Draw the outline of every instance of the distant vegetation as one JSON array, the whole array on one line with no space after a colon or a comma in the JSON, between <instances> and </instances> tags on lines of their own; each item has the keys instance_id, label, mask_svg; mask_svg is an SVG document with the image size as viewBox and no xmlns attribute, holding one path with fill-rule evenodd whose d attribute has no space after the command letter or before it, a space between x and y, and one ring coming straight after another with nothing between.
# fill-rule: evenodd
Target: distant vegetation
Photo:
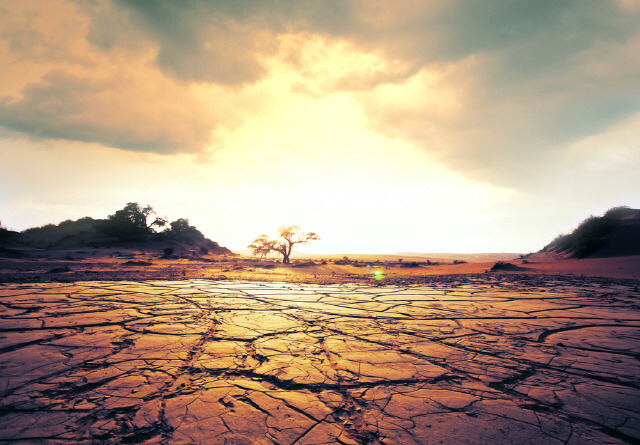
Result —
<instances>
[{"instance_id":1,"label":"distant vegetation","mask_svg":"<svg viewBox=\"0 0 640 445\"><path fill-rule=\"evenodd\" d=\"M151 206L147 206L143 208L137 203L129 203L122 209L117 211L113 214L108 216L106 220L99 223L99 228L106 234L117 238L121 241L139 241L152 234L157 233L156 228L161 228L166 227L167 223L166 219L157 217L155 212Z\"/></svg>"},{"instance_id":2,"label":"distant vegetation","mask_svg":"<svg viewBox=\"0 0 640 445\"><path fill-rule=\"evenodd\" d=\"M0 246L12 244L16 241L19 235L17 232L11 231L4 227L3 227L1 223L0 224Z\"/></svg>"},{"instance_id":3,"label":"distant vegetation","mask_svg":"<svg viewBox=\"0 0 640 445\"><path fill-rule=\"evenodd\" d=\"M583 258L592 254L606 243L606 236L621 226L623 219L629 217L636 215L640 211L624 206L611 208L602 217L591 216L586 219L571 233L558 235L554 240L542 249L543 252L553 252L564 253L576 258Z\"/></svg>"},{"instance_id":4,"label":"distant vegetation","mask_svg":"<svg viewBox=\"0 0 640 445\"><path fill-rule=\"evenodd\" d=\"M154 243L161 243L173 245L182 244L199 248L201 253L231 253L229 250L208 239L195 227L190 225L188 219L180 218L169 223L165 218L159 217L151 206L142 207L138 203L132 202L105 219L96 219L89 217L84 217L77 220L65 220L58 224L49 224L39 227L30 228L19 233L0 229L0 243L4 245L23 246L42 248L67 248L84 246L95 247L101 247L134 243L148 245Z\"/></svg>"}]
</instances>

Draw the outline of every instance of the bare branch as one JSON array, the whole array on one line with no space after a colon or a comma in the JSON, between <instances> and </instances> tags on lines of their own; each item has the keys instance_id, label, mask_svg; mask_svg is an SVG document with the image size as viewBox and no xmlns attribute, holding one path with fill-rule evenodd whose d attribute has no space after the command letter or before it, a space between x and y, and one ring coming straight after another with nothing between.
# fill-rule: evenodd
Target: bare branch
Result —
<instances>
[{"instance_id":1,"label":"bare branch","mask_svg":"<svg viewBox=\"0 0 640 445\"><path fill-rule=\"evenodd\" d=\"M269 240L268 235L264 234L256 238L250 245L246 246L252 251L253 255L259 256L263 258L267 256L272 250L275 250L275 241Z\"/></svg>"},{"instance_id":2,"label":"bare branch","mask_svg":"<svg viewBox=\"0 0 640 445\"><path fill-rule=\"evenodd\" d=\"M278 229L278 239L272 240L266 235L261 235L247 247L252 250L252 253L257 256L266 257L271 251L280 253L283 257L283 263L289 263L289 259L292 249L295 244L306 244L311 241L320 239L316 232L300 233L301 228L298 226L283 226Z\"/></svg>"}]
</instances>

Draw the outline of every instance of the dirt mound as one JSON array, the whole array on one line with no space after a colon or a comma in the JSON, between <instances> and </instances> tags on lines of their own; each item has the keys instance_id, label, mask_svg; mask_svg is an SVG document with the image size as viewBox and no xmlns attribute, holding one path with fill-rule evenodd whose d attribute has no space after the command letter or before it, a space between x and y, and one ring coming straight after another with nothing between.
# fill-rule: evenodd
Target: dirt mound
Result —
<instances>
[{"instance_id":1,"label":"dirt mound","mask_svg":"<svg viewBox=\"0 0 640 445\"><path fill-rule=\"evenodd\" d=\"M522 271L527 270L526 268L515 265L511 263L500 261L498 261L492 266L491 271Z\"/></svg>"},{"instance_id":2,"label":"dirt mound","mask_svg":"<svg viewBox=\"0 0 640 445\"><path fill-rule=\"evenodd\" d=\"M127 262L120 264L123 266L149 266L153 265L153 263L145 261L127 261Z\"/></svg>"}]
</instances>

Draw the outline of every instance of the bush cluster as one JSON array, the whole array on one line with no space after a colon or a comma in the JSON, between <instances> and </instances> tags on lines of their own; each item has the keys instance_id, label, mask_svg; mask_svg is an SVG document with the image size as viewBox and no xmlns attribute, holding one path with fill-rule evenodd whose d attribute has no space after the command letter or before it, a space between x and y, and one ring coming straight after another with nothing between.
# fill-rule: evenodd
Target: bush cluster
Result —
<instances>
[{"instance_id":1,"label":"bush cluster","mask_svg":"<svg viewBox=\"0 0 640 445\"><path fill-rule=\"evenodd\" d=\"M551 243L544 247L543 251L571 252L572 256L579 258L586 257L603 245L605 236L620 225L620 219L632 213L632 208L624 207L615 207L609 210L601 217L591 216L586 219L571 233L558 235Z\"/></svg>"},{"instance_id":2,"label":"bush cluster","mask_svg":"<svg viewBox=\"0 0 640 445\"><path fill-rule=\"evenodd\" d=\"M83 245L102 246L122 242L145 242L150 241L179 242L192 245L206 244L200 246L200 253L205 254L220 247L217 243L209 240L195 227L189 224L189 219L180 218L169 223L167 219L159 217L151 206L142 207L137 203L131 202L105 219L94 219L90 217L81 218L75 221L71 220L65 220L58 224L48 224L38 227L29 228L20 233L0 229L0 241L7 245L9 240L18 244L22 243L38 246L44 242L38 236L43 239L47 237L54 240L45 247L53 247L67 243L77 242ZM22 235L31 235L29 240L22 239Z\"/></svg>"}]
</instances>

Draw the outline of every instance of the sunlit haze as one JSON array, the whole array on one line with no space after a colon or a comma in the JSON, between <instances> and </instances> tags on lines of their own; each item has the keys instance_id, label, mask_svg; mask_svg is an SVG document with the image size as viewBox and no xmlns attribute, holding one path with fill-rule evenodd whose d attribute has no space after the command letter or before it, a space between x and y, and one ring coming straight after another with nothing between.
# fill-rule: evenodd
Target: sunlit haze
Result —
<instances>
[{"instance_id":1,"label":"sunlit haze","mask_svg":"<svg viewBox=\"0 0 640 445\"><path fill-rule=\"evenodd\" d=\"M15 230L87 216L104 218L130 202L146 203L171 220L185 217L208 237L233 250L244 249L257 236L291 224L317 233L322 239L300 250L319 253L470 252L536 252L560 232L568 232L586 217L619 205L640 206L640 3L632 1L576 2L482 2L398 1L292 2L56 1L0 1L0 190L0 219L3 226Z\"/></svg>"}]
</instances>

